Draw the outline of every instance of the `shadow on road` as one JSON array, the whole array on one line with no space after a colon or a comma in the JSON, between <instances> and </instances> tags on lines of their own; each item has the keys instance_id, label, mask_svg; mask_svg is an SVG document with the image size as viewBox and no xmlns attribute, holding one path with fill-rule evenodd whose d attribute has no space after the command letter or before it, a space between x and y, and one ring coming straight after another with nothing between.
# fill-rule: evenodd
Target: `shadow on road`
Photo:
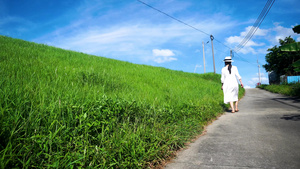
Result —
<instances>
[{"instance_id":1,"label":"shadow on road","mask_svg":"<svg viewBox=\"0 0 300 169\"><path fill-rule=\"evenodd\" d=\"M283 104L287 105L300 109L300 106L299 102L300 104L300 100L299 98L289 97L283 97L281 98L273 98L272 100L279 102Z\"/></svg>"},{"instance_id":2,"label":"shadow on road","mask_svg":"<svg viewBox=\"0 0 300 169\"><path fill-rule=\"evenodd\" d=\"M281 119L288 120L296 121L300 121L300 115L298 114L299 115L292 114L290 115L285 115L282 117L281 118Z\"/></svg>"}]
</instances>

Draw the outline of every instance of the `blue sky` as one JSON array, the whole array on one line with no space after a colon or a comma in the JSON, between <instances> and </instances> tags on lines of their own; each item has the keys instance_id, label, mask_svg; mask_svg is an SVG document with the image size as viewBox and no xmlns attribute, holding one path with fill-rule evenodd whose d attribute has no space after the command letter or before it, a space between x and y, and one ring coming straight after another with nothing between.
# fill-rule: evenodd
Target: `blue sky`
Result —
<instances>
[{"instance_id":1,"label":"blue sky","mask_svg":"<svg viewBox=\"0 0 300 169\"><path fill-rule=\"evenodd\" d=\"M249 31L268 0L253 1L249 0L213 0L142 0L146 3L202 31L196 30L152 9L136 0L63 0L53 0L49 1L43 0L0 0L0 34L16 38L57 47L139 64L144 64L188 72L204 73L202 42L205 42L205 51L206 72L213 72L212 48L209 34L213 35L215 39L213 42L215 59L216 72L220 73L224 65L223 61L224 57L230 55L230 50L235 48ZM300 23L300 15L299 0L277 0L253 37L233 58L234 63L238 68L245 87L254 87L258 80L258 73L257 58L260 65L266 64L265 57L267 49L279 44L277 39L283 39L288 36L292 36L296 41L300 41L300 35L293 32L291 28ZM267 72L261 67L261 75L262 83L268 83Z\"/></svg>"}]
</instances>

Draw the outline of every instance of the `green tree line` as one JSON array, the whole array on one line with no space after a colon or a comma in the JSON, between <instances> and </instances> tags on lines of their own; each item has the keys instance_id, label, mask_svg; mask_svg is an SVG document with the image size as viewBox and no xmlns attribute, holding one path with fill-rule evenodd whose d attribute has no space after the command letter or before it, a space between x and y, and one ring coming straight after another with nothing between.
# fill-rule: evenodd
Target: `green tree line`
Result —
<instances>
[{"instance_id":1,"label":"green tree line","mask_svg":"<svg viewBox=\"0 0 300 169\"><path fill-rule=\"evenodd\" d=\"M299 51L293 52L289 52L283 51L282 52L281 47L285 45L295 43L296 41L290 36L283 39L285 40L279 39L279 42L280 46L275 45L274 47L268 49L267 51L269 52L266 56L266 62L268 63L262 66L268 71L270 72L272 71L278 75L278 76L282 75L286 75L290 76L295 75L300 75L300 73L294 63L300 60L300 53Z\"/></svg>"}]
</instances>

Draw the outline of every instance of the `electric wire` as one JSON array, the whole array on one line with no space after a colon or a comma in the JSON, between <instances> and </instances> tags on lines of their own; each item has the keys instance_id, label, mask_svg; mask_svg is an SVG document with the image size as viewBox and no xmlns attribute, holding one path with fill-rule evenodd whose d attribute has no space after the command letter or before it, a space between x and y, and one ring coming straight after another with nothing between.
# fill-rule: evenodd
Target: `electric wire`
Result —
<instances>
[{"instance_id":1,"label":"electric wire","mask_svg":"<svg viewBox=\"0 0 300 169\"><path fill-rule=\"evenodd\" d=\"M251 62L246 59L242 57L237 53L235 51L235 56L238 56L234 58L237 60L241 61L254 65L258 66L257 65L256 61L255 63L253 62Z\"/></svg>"},{"instance_id":2,"label":"electric wire","mask_svg":"<svg viewBox=\"0 0 300 169\"><path fill-rule=\"evenodd\" d=\"M203 33L209 36L211 35L195 27L180 20L162 11L144 2L140 0L136 0L143 4L161 13L179 22L198 31Z\"/></svg>"},{"instance_id":3,"label":"electric wire","mask_svg":"<svg viewBox=\"0 0 300 169\"><path fill-rule=\"evenodd\" d=\"M211 36L211 34L209 34L195 27L180 20L160 10L140 0L136 0L139 2L149 7L149 8L153 8L152 9L157 11L173 19L174 20L175 20L195 30L205 34L208 36ZM220 41L214 38L214 40L226 47L230 49L231 49L230 47L224 44Z\"/></svg>"},{"instance_id":4,"label":"electric wire","mask_svg":"<svg viewBox=\"0 0 300 169\"><path fill-rule=\"evenodd\" d=\"M254 31L256 27L257 29L257 26L262 17L265 12L265 9L266 11L268 4L269 6L271 1L269 0L268 0L266 4L261 12L259 16L251 28L247 34L237 47L237 51L244 45L247 40L247 38L248 40L250 36Z\"/></svg>"},{"instance_id":5,"label":"electric wire","mask_svg":"<svg viewBox=\"0 0 300 169\"><path fill-rule=\"evenodd\" d=\"M276 0L268 0L260 14L256 21L251 28L247 34L244 38L236 48L235 51L237 52L244 47L253 36L265 18L273 5L275 1Z\"/></svg>"},{"instance_id":6,"label":"electric wire","mask_svg":"<svg viewBox=\"0 0 300 169\"><path fill-rule=\"evenodd\" d=\"M241 61L256 65L255 63L250 62L244 58L237 54L238 51L245 46L245 45L252 37L268 13L275 1L276 0L268 0L262 11L254 24L251 29L242 41L236 48L237 48L237 50L233 50L233 53L237 53L235 54L240 57L236 58ZM140 0L137 0L137 1L154 10L165 15L170 18L187 26L208 36L213 36L197 28L178 19L156 8ZM229 49L233 49L232 48L226 45L217 39L213 37L214 38L212 39L221 44ZM222 52L222 53L226 53L224 52ZM217 50L216 47L215 49ZM220 51L221 52L219 49L218 51Z\"/></svg>"}]
</instances>

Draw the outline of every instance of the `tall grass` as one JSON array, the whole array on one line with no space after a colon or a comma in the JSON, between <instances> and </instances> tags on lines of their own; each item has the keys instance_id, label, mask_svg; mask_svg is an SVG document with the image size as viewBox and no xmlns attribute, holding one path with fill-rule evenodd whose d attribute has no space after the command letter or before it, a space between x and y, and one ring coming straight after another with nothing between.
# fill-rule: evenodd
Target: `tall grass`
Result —
<instances>
[{"instance_id":1,"label":"tall grass","mask_svg":"<svg viewBox=\"0 0 300 169\"><path fill-rule=\"evenodd\" d=\"M168 158L175 151L184 146L185 142L200 133L206 123L224 111L226 107L223 103L223 98L220 83L220 75L208 74L201 75L155 67L134 64L61 49L2 36L0 36L0 153L0 168L7 168L109 168L145 168L157 165L164 159Z\"/></svg>"}]
</instances>

